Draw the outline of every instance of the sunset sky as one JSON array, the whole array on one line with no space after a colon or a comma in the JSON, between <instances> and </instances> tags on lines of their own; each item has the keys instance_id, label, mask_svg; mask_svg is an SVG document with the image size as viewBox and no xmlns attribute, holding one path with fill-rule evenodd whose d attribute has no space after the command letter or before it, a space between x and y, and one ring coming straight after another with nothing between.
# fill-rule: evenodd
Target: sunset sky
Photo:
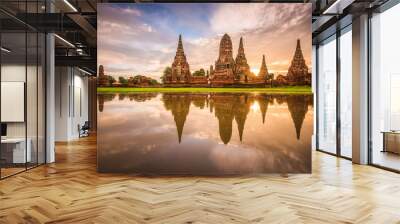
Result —
<instances>
[{"instance_id":1,"label":"sunset sky","mask_svg":"<svg viewBox=\"0 0 400 224\"><path fill-rule=\"evenodd\" d=\"M106 75L123 76L144 75L159 79L166 66L171 66L176 52L178 37L182 33L184 50L192 73L201 68L208 69L218 59L219 43L222 36L225 32L231 37L233 44L233 56L236 57L240 37L243 37L245 53L252 72L258 73L262 59L262 55L266 54L266 62L270 73L281 74L286 74L295 50L296 39L300 39L304 57L311 71L311 4L252 3L232 4L205 3L201 4L159 4L107 3L98 5L98 64L104 66Z\"/></svg>"}]
</instances>

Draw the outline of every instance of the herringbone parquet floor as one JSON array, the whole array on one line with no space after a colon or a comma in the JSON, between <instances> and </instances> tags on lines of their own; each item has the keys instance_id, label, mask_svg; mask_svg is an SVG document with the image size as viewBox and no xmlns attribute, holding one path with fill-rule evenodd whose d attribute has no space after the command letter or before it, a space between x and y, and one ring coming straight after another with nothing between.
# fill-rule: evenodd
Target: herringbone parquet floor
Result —
<instances>
[{"instance_id":1,"label":"herringbone parquet floor","mask_svg":"<svg viewBox=\"0 0 400 224\"><path fill-rule=\"evenodd\" d=\"M313 175L262 175L258 176L218 178L214 177L137 177L124 175L100 174L96 172L96 139L92 137L80 141L57 145L57 163L40 167L7 179L0 182L0 223L218 223L385 223L400 223L400 175L367 166L352 165L351 162L318 152L313 152Z\"/></svg>"}]
</instances>

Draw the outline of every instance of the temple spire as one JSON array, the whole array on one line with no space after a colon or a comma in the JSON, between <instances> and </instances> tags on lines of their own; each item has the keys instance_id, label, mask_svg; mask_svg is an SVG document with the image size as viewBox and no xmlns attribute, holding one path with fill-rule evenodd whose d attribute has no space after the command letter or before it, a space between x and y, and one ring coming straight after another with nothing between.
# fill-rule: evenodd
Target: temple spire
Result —
<instances>
[{"instance_id":1,"label":"temple spire","mask_svg":"<svg viewBox=\"0 0 400 224\"><path fill-rule=\"evenodd\" d=\"M306 85L310 84L311 80L308 70L308 68L305 62L302 51L300 41L300 39L297 39L296 47L294 55L287 73L287 80L290 85Z\"/></svg>"},{"instance_id":2,"label":"temple spire","mask_svg":"<svg viewBox=\"0 0 400 224\"><path fill-rule=\"evenodd\" d=\"M244 54L243 40L241 36L240 39L240 40L238 52L240 54Z\"/></svg>"},{"instance_id":3,"label":"temple spire","mask_svg":"<svg viewBox=\"0 0 400 224\"><path fill-rule=\"evenodd\" d=\"M265 55L263 54L262 62L262 66L260 66L266 68Z\"/></svg>"},{"instance_id":4,"label":"temple spire","mask_svg":"<svg viewBox=\"0 0 400 224\"><path fill-rule=\"evenodd\" d=\"M250 66L248 65L244 50L243 38L241 36L240 39L238 51L235 61L235 73L236 73L235 77L236 81L243 82L247 82L248 78L250 75Z\"/></svg>"},{"instance_id":5,"label":"temple spire","mask_svg":"<svg viewBox=\"0 0 400 224\"><path fill-rule=\"evenodd\" d=\"M179 37L177 50L177 54L182 52L183 53L184 52L183 47L181 34L180 33Z\"/></svg>"},{"instance_id":6,"label":"temple spire","mask_svg":"<svg viewBox=\"0 0 400 224\"><path fill-rule=\"evenodd\" d=\"M244 104L242 108L237 108L239 109L235 111L235 117L234 117L236 121L238 129L239 137L241 143L243 139L243 135L244 127L248 111L242 109L245 109L244 106L247 106L245 105Z\"/></svg>"},{"instance_id":7,"label":"temple spire","mask_svg":"<svg viewBox=\"0 0 400 224\"><path fill-rule=\"evenodd\" d=\"M266 77L264 76L268 75L268 70L266 65L265 56L266 55L263 55L262 62L259 72L258 76L261 77Z\"/></svg>"},{"instance_id":8,"label":"temple spire","mask_svg":"<svg viewBox=\"0 0 400 224\"><path fill-rule=\"evenodd\" d=\"M178 49L183 49L182 38L180 33L178 43Z\"/></svg>"},{"instance_id":9,"label":"temple spire","mask_svg":"<svg viewBox=\"0 0 400 224\"><path fill-rule=\"evenodd\" d=\"M179 144L181 143L183 130L185 120L179 120L179 122L176 118L175 120L176 126L177 127L178 139Z\"/></svg>"},{"instance_id":10,"label":"temple spire","mask_svg":"<svg viewBox=\"0 0 400 224\"><path fill-rule=\"evenodd\" d=\"M261 98L260 98L258 102L259 102L261 114L262 116L262 121L263 125L265 123L265 119L268 107L268 99L267 99L263 97Z\"/></svg>"},{"instance_id":11,"label":"temple spire","mask_svg":"<svg viewBox=\"0 0 400 224\"><path fill-rule=\"evenodd\" d=\"M287 105L295 127L296 135L297 139L299 140L300 138L302 126L303 122L308 111L307 99L303 96L298 96L292 95L294 96L288 96L287 99Z\"/></svg>"},{"instance_id":12,"label":"temple spire","mask_svg":"<svg viewBox=\"0 0 400 224\"><path fill-rule=\"evenodd\" d=\"M240 142L242 142L243 136L244 125L244 121L242 122L238 122L238 128L239 134Z\"/></svg>"},{"instance_id":13,"label":"temple spire","mask_svg":"<svg viewBox=\"0 0 400 224\"><path fill-rule=\"evenodd\" d=\"M296 58L304 61L304 59L301 48L300 39L297 39L296 49L294 58Z\"/></svg>"},{"instance_id":14,"label":"temple spire","mask_svg":"<svg viewBox=\"0 0 400 224\"><path fill-rule=\"evenodd\" d=\"M190 81L191 77L190 71L189 64L187 61L183 48L182 35L179 35L177 48L173 63L172 63L171 67L170 74L163 78L165 79L164 84L179 84L177 85L188 84Z\"/></svg>"}]
</instances>

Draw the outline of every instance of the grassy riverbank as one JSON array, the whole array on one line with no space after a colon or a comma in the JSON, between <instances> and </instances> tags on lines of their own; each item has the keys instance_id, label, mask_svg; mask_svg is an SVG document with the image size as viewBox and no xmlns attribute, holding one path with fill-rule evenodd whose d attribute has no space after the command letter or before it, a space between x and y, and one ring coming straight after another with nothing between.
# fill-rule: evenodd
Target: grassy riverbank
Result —
<instances>
[{"instance_id":1,"label":"grassy riverbank","mask_svg":"<svg viewBox=\"0 0 400 224\"><path fill-rule=\"evenodd\" d=\"M307 86L290 86L288 87L283 87L261 88L200 88L192 87L194 88L187 87L189 88L158 88L146 87L142 88L122 87L98 87L97 90L98 93L127 93L148 92L175 92L179 93L180 92L198 93L205 92L219 92L223 93L224 92L228 93L243 92L256 92L260 93L283 94L312 94L311 87Z\"/></svg>"}]
</instances>

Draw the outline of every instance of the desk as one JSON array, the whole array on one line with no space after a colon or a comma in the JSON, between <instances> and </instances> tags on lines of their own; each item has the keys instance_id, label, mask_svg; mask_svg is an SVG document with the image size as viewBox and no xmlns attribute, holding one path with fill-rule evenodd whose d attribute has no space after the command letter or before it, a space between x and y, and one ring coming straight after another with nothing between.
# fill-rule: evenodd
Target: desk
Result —
<instances>
[{"instance_id":1,"label":"desk","mask_svg":"<svg viewBox=\"0 0 400 224\"><path fill-rule=\"evenodd\" d=\"M383 135L383 151L381 152L390 152L398 154L400 154L400 132L398 131L385 131L381 132Z\"/></svg>"},{"instance_id":2,"label":"desk","mask_svg":"<svg viewBox=\"0 0 400 224\"><path fill-rule=\"evenodd\" d=\"M1 139L2 151L1 153L3 158L4 153L6 156L11 158L5 158L8 162L16 164L21 163L31 162L31 139L28 138L27 141L28 143L25 152L25 138L8 138L4 139ZM12 161L10 161L11 159L12 157Z\"/></svg>"}]
</instances>

